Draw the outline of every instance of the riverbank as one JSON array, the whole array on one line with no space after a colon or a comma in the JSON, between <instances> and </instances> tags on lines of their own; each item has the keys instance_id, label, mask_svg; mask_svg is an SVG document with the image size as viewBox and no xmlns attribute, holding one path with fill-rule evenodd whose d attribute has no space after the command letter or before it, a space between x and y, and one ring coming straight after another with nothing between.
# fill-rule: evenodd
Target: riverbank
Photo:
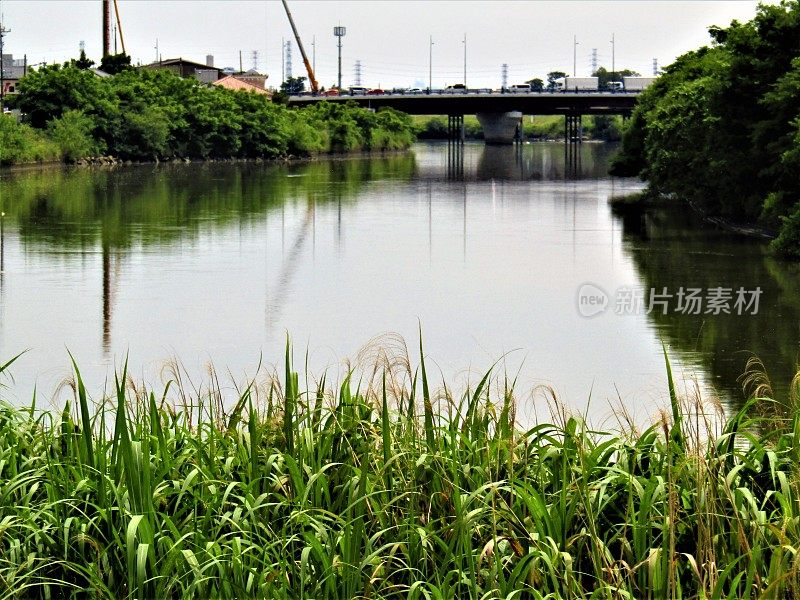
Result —
<instances>
[{"instance_id":1,"label":"riverbank","mask_svg":"<svg viewBox=\"0 0 800 600\"><path fill-rule=\"evenodd\" d=\"M639 97L623 139L622 150L612 166L612 175L639 176L647 180L654 193L674 196L691 205L719 224L735 223L740 230L777 232L771 247L780 256L800 261L800 136L800 81L797 58L800 53L800 3L790 2L779 5L762 5L752 21L710 28L711 45L683 54Z\"/></svg>"},{"instance_id":2,"label":"riverbank","mask_svg":"<svg viewBox=\"0 0 800 600\"><path fill-rule=\"evenodd\" d=\"M275 102L266 96L203 85L192 79L183 79L169 72L130 68L108 78L98 78L72 64L39 68L21 81L12 102L26 117L23 125L5 114L0 121L0 164L62 160L69 163L85 161L87 157L112 157L117 161L152 162L181 159L200 160L225 159L282 159L287 157L405 149L415 140L409 116L390 109L375 112L355 106L325 103L297 110Z\"/></svg>"},{"instance_id":3,"label":"riverbank","mask_svg":"<svg viewBox=\"0 0 800 600\"><path fill-rule=\"evenodd\" d=\"M3 535L0 539L0 575L11 594L60 596L84 589L101 598L190 596L215 597L470 597L522 595L585 598L608 594L630 597L788 597L793 595L800 535L792 506L797 504L800 424L793 409L768 398L753 399L736 415L708 417L708 408L680 401L670 380L671 410L646 431L596 432L560 408L551 421L523 431L515 425L515 391L490 374L459 398L432 394L424 360L416 367L397 365L356 386L300 388L288 348L284 376L244 388L235 406L220 406L213 385L206 394L180 389L181 405L166 404L161 393L132 386L123 369L111 397L92 403L76 370L73 402L60 414L0 406Z\"/></svg>"},{"instance_id":4,"label":"riverbank","mask_svg":"<svg viewBox=\"0 0 800 600\"><path fill-rule=\"evenodd\" d=\"M656 193L651 188L635 193L610 197L608 203L614 213L621 215L641 215L654 208L665 207L672 209L680 209L683 205L679 199ZM687 203L691 209L703 222L713 225L721 230L752 238L768 241L774 240L779 234L777 230L762 226L747 224L716 216L711 214L696 203L691 201Z\"/></svg>"}]
</instances>

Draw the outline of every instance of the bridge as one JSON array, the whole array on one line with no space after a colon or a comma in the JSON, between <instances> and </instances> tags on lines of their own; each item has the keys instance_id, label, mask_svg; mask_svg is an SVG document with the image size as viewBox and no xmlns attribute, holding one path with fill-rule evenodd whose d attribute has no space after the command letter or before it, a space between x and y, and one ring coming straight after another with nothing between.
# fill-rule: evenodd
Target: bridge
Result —
<instances>
[{"instance_id":1,"label":"bridge","mask_svg":"<svg viewBox=\"0 0 800 600\"><path fill-rule=\"evenodd\" d=\"M483 129L485 142L491 144L509 144L520 138L522 115L565 115L565 141L579 143L581 138L580 125L582 115L616 115L629 116L634 107L639 94L633 93L586 92L477 93L473 92L467 93L456 93L362 95L354 96L290 96L288 105L301 107L322 101L337 103L352 102L366 108L375 109L390 107L409 114L420 115L447 115L450 138L463 140L463 116L475 113Z\"/></svg>"}]
</instances>

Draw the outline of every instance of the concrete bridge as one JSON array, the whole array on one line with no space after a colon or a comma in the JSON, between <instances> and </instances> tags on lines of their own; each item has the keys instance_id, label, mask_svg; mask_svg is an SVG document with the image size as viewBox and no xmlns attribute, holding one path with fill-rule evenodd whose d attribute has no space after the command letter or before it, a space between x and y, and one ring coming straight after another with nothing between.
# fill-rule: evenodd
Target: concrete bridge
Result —
<instances>
[{"instance_id":1,"label":"concrete bridge","mask_svg":"<svg viewBox=\"0 0 800 600\"><path fill-rule=\"evenodd\" d=\"M569 142L580 142L580 116L585 115L619 115L628 116L634 108L638 94L632 93L587 92L479 93L471 93L405 95L397 94L328 97L312 96L293 96L289 98L289 106L304 106L323 101L338 103L345 102L354 102L363 107L375 109L390 107L409 114L422 115L447 115L451 139L463 139L463 115L475 114L482 126L487 144L511 144L519 134L523 115L565 115L565 139Z\"/></svg>"}]
</instances>

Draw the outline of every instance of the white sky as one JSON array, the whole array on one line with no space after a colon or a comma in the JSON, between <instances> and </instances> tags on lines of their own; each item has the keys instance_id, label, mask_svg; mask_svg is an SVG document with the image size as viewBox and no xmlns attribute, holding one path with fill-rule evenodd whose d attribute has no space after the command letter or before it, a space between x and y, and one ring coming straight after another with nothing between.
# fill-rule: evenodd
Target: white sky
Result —
<instances>
[{"instance_id":1,"label":"white sky","mask_svg":"<svg viewBox=\"0 0 800 600\"><path fill-rule=\"evenodd\" d=\"M362 62L362 83L372 88L428 84L429 36L433 36L433 83L435 87L463 81L464 48L463 37L467 37L467 85L498 88L502 63L509 64L509 85L554 70L573 71L573 35L577 36L577 76L590 74L592 48L597 48L599 64L611 68L611 35L616 35L616 68L630 68L649 76L655 57L663 67L683 52L708 43L707 26L729 24L732 19L749 20L755 14L757 1L562 1L350 0L288 0L310 60L315 36L316 72L321 85L329 86L336 81L337 50L332 28L340 23L348 29L343 41L342 69L344 85L352 84L356 59ZM281 77L281 39L294 39L281 3L277 0L118 0L126 48L135 63L155 61L157 38L162 58L184 57L203 62L206 54L214 54L216 67L238 67L240 49L245 70L253 66L253 50L258 51L258 69L270 73L269 84L277 85ZM5 37L5 52L20 58L27 53L29 63L60 61L79 55L79 41L85 41L87 54L98 62L102 44L100 0L0 0L4 26L11 31ZM293 41L293 75L306 75L299 52Z\"/></svg>"}]
</instances>

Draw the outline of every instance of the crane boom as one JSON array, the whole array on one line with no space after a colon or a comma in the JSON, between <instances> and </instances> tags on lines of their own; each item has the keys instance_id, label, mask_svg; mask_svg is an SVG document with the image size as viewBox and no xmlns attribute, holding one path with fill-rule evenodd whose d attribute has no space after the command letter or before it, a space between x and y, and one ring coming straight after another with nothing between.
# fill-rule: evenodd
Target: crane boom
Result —
<instances>
[{"instance_id":1,"label":"crane boom","mask_svg":"<svg viewBox=\"0 0 800 600\"><path fill-rule=\"evenodd\" d=\"M283 5L288 18L301 54L304 62L305 67L309 77L309 82L311 87L311 91L316 94L318 91L318 85L312 68L305 51L303 45L286 0L282 0Z\"/></svg>"}]
</instances>

